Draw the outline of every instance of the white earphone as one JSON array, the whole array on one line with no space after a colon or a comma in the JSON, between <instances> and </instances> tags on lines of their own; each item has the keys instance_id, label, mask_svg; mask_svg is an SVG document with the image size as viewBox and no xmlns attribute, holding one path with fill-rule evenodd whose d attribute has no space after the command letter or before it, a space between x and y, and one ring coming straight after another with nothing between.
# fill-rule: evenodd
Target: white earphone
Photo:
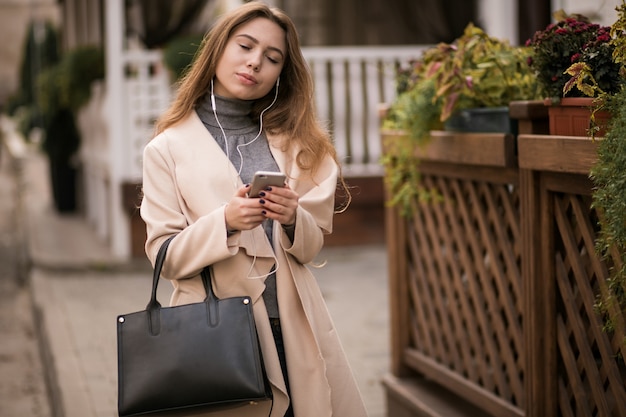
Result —
<instances>
[{"instance_id":1,"label":"white earphone","mask_svg":"<svg viewBox=\"0 0 626 417\"><path fill-rule=\"evenodd\" d=\"M238 175L240 175L243 167L243 156L240 147L247 146L256 141L261 135L263 128L263 114L275 104L278 96L278 90L280 81L280 77L278 77L276 83L276 89L274 98L270 105L262 111L259 117L259 125L260 123L259 131L255 138L249 142L238 145L236 148L240 158L240 166L238 170ZM219 120L216 109L216 102L214 92L213 78L211 81L211 92L210 90L212 108L215 119L220 129L224 139L226 156L229 161L230 157L228 143L228 139L224 130ZM258 276L250 276L253 270L257 256L255 254L251 265L247 275L247 279L258 279L266 277L268 275ZM279 270L279 263L277 258L274 254L275 266L268 274L275 273ZM235 180L235 188L237 185L237 180ZM253 245L257 244L253 239Z\"/></svg>"},{"instance_id":2,"label":"white earphone","mask_svg":"<svg viewBox=\"0 0 626 417\"><path fill-rule=\"evenodd\" d=\"M260 123L259 131L255 138L249 142L243 144L237 145L236 149L240 157L240 166L238 170L238 175L240 175L243 167L243 156L241 152L240 147L247 146L255 142L260 136L262 132L263 128L263 117L264 113L272 107L275 103L277 99L278 95L278 90L280 78L278 76L276 84L276 89L274 98L270 105L262 111L259 117L259 125ZM217 115L216 107L216 103L214 94L213 79L211 79L211 102L213 109L214 116L224 138L225 144L225 148L227 156L230 160L227 137Z\"/></svg>"}]
</instances>

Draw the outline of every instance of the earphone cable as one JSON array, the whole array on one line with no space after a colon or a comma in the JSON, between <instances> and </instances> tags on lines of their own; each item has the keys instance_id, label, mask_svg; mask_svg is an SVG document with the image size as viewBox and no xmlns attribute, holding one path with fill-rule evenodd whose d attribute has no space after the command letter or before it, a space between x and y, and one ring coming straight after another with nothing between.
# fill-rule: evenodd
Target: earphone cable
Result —
<instances>
[{"instance_id":1,"label":"earphone cable","mask_svg":"<svg viewBox=\"0 0 626 417\"><path fill-rule=\"evenodd\" d=\"M236 149L240 158L240 165L236 175L240 176L243 168L243 155L240 148L251 144L255 142L261 135L263 128L263 116L267 110L268 110L274 105L277 100L278 94L279 81L277 80L275 95L273 100L268 107L265 108L261 113L259 117L259 130L256 136L249 142L237 145ZM211 79L211 101L213 113L217 123L223 136L225 145L225 152L228 160L230 161L230 155L228 143L228 139L222 125L219 120L216 109L216 102L213 89L213 79Z\"/></svg>"}]
</instances>

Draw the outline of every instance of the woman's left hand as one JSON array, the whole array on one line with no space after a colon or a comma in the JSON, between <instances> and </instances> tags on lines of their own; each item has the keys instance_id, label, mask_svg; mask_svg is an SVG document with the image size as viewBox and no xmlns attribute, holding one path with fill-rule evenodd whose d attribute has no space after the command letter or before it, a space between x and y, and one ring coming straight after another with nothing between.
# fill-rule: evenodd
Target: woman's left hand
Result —
<instances>
[{"instance_id":1,"label":"woman's left hand","mask_svg":"<svg viewBox=\"0 0 626 417\"><path fill-rule=\"evenodd\" d=\"M299 203L299 195L286 184L284 187L270 187L270 190L264 190L259 194L260 202L264 210L264 216L278 222L282 225L294 225L296 218L296 213Z\"/></svg>"}]
</instances>

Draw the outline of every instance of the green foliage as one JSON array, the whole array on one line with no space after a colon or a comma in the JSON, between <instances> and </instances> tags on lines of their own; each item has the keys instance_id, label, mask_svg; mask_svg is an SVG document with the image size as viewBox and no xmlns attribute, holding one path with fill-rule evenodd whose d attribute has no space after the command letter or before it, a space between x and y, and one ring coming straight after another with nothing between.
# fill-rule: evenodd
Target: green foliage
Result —
<instances>
[{"instance_id":1,"label":"green foliage","mask_svg":"<svg viewBox=\"0 0 626 417\"><path fill-rule=\"evenodd\" d=\"M28 138L33 127L41 127L44 132L43 148L49 157L54 201L58 211L70 211L75 208L73 176L75 169L70 161L80 145L80 137L75 122L75 113L88 102L91 94L91 85L96 80L104 78L104 55L102 49L95 47L81 47L68 52L58 59L56 35L50 24L39 25L32 24L27 38L20 82L20 91L10 105L10 112L15 115L21 132Z\"/></svg>"},{"instance_id":2,"label":"green foliage","mask_svg":"<svg viewBox=\"0 0 626 417\"><path fill-rule=\"evenodd\" d=\"M618 14L618 18L613 23L610 28L611 43L614 48L612 57L614 61L622 67L620 69L623 77L623 72L626 67L626 36L624 36L626 33L626 2L623 1L621 5L616 7L616 10Z\"/></svg>"},{"instance_id":3,"label":"green foliage","mask_svg":"<svg viewBox=\"0 0 626 417\"><path fill-rule=\"evenodd\" d=\"M585 44L595 41L600 26L590 22L588 18L582 15L568 15L561 10L554 13L554 17L557 22L549 24L545 29L536 32L525 44L532 48L532 52L529 57L529 64L535 73L543 96L549 98L557 99L564 96L564 86L571 76L564 72L579 58ZM572 90L569 95L574 97L581 94Z\"/></svg>"},{"instance_id":4,"label":"green foliage","mask_svg":"<svg viewBox=\"0 0 626 417\"><path fill-rule=\"evenodd\" d=\"M44 139L42 145L44 150L48 155L53 198L56 209L60 212L70 212L76 210L75 180L76 168L72 162L72 158L80 146L80 135L75 122L77 111L88 102L91 94L91 86L94 81L104 78L104 55L101 48L89 46L83 46L67 52L57 64L40 74L37 80L39 90L38 103L43 115L44 127Z\"/></svg>"},{"instance_id":5,"label":"green foliage","mask_svg":"<svg viewBox=\"0 0 626 417\"><path fill-rule=\"evenodd\" d=\"M19 130L27 137L30 130L35 127L43 127L43 116L37 103L39 92L36 81L37 77L44 71L57 63L59 58L58 48L57 33L50 22L37 22L31 21L27 32L19 75L19 89L9 100L7 104L7 113L15 117L18 123Z\"/></svg>"},{"instance_id":6,"label":"green foliage","mask_svg":"<svg viewBox=\"0 0 626 417\"><path fill-rule=\"evenodd\" d=\"M507 106L511 101L535 99L539 96L535 79L526 62L527 51L525 47L513 47L506 41L491 37L479 28L469 23L461 37L457 39L453 45L440 44L437 48L427 53L424 58L426 66L427 75L435 80L437 98L441 98L443 106L441 118L444 122L458 109Z\"/></svg>"},{"instance_id":7,"label":"green foliage","mask_svg":"<svg viewBox=\"0 0 626 417\"><path fill-rule=\"evenodd\" d=\"M386 204L393 206L399 207L403 216L410 216L413 212L413 208L416 201L424 202L439 200L440 196L423 187L421 181L421 175L419 169L419 161L414 155L415 141L409 137L404 136L400 136L397 143L394 144L395 148L394 152L384 154L381 161L385 168L386 175L384 179L392 197Z\"/></svg>"},{"instance_id":8,"label":"green foliage","mask_svg":"<svg viewBox=\"0 0 626 417\"><path fill-rule=\"evenodd\" d=\"M441 105L433 105L433 101L440 101L435 98L435 89L434 82L429 79L423 79L412 88L400 93L397 99L390 108L388 115L383 123L383 128L392 129L401 129L409 135L407 143L397 148L393 155L384 155L381 161L386 171L385 181L392 197L388 204L401 207L402 215L410 215L412 203L417 200L423 201L429 199L429 193L420 186L419 160L414 156L413 149L417 146L422 146L426 144L430 136L430 131L443 128L440 120Z\"/></svg>"},{"instance_id":9,"label":"green foliage","mask_svg":"<svg viewBox=\"0 0 626 417\"><path fill-rule=\"evenodd\" d=\"M63 59L65 77L61 78L62 88L62 104L66 104L72 111L76 111L83 106L89 101L91 94L91 86L94 81L104 79L105 73L104 52L101 48L92 46L86 46L70 51Z\"/></svg>"},{"instance_id":10,"label":"green foliage","mask_svg":"<svg viewBox=\"0 0 626 417\"><path fill-rule=\"evenodd\" d=\"M595 187L593 195L593 205L599 213L600 232L596 241L597 252L612 265L608 281L609 293L599 299L597 306L607 317L607 329L611 329L612 323L610 317L611 310L617 308L626 315L626 90L622 90L608 99L606 106L611 113L611 117L605 138L598 145L598 160L590 173Z\"/></svg>"},{"instance_id":11,"label":"green foliage","mask_svg":"<svg viewBox=\"0 0 626 417\"><path fill-rule=\"evenodd\" d=\"M89 101L91 90L91 86L94 81L104 78L104 56L101 48L88 46L75 49L66 53L58 63L40 74L37 80L39 92L38 103L43 115L43 127L45 133L43 147L49 157L67 162L79 147L80 139L74 121L76 112Z\"/></svg>"},{"instance_id":12,"label":"green foliage","mask_svg":"<svg viewBox=\"0 0 626 417\"><path fill-rule=\"evenodd\" d=\"M402 68L396 75L397 98L391 105L387 116L383 122L383 128L402 130L409 136L408 148L399 149L391 156L385 156L382 161L386 169L386 180L392 195L390 203L401 205L406 213L410 212L410 204L416 200L433 199L434 195L420 187L419 162L413 151L414 147L426 144L430 137L430 131L442 129L444 121L457 111L470 108L507 106L513 100L529 100L538 98L538 90L534 76L526 62L528 52L525 47L513 47L507 42L489 36L472 24L468 24L463 35L450 44L442 43L425 51L421 59L414 61L409 68Z\"/></svg>"},{"instance_id":13,"label":"green foliage","mask_svg":"<svg viewBox=\"0 0 626 417\"><path fill-rule=\"evenodd\" d=\"M190 35L183 37L177 38L167 44L163 50L163 59L165 64L172 72L177 80L181 78L192 63L196 53L202 41L202 35Z\"/></svg>"},{"instance_id":14,"label":"green foliage","mask_svg":"<svg viewBox=\"0 0 626 417\"><path fill-rule=\"evenodd\" d=\"M624 53L626 49L626 40L624 34L626 28L625 3L615 8L619 17L611 27L592 23L585 15L568 15L560 9L554 15L557 22L549 25L543 30L537 32L527 42L533 52L529 59L529 63L535 71L543 93L546 97L554 99L569 96L601 97L614 94L621 89L624 82Z\"/></svg>"},{"instance_id":15,"label":"green foliage","mask_svg":"<svg viewBox=\"0 0 626 417\"><path fill-rule=\"evenodd\" d=\"M595 38L584 44L582 50L572 57L572 65L564 72L571 77L564 86L563 91L564 95L575 89L588 97L601 97L614 94L621 89L624 83L625 58L622 54L626 51L625 37L626 19L626 3L616 7L618 18L611 27L596 26Z\"/></svg>"},{"instance_id":16,"label":"green foliage","mask_svg":"<svg viewBox=\"0 0 626 417\"><path fill-rule=\"evenodd\" d=\"M94 46L86 46L77 48L66 53L58 64L43 72L38 78L37 83L40 92L39 103L44 113L50 115L60 109L68 109L75 112L88 102L91 94L91 83L104 78L104 55L102 49Z\"/></svg>"},{"instance_id":17,"label":"green foliage","mask_svg":"<svg viewBox=\"0 0 626 417\"><path fill-rule=\"evenodd\" d=\"M417 144L423 144L428 140L431 130L441 129L443 125L440 120L441 114L441 98L435 98L435 85L433 80L429 79L424 79L415 84L414 87L398 95L397 99L391 106L388 114L383 123L384 128L399 129L407 131Z\"/></svg>"},{"instance_id":18,"label":"green foliage","mask_svg":"<svg viewBox=\"0 0 626 417\"><path fill-rule=\"evenodd\" d=\"M20 66L19 91L9 100L8 107L8 113L13 114L20 106L27 106L35 103L36 89L36 85L35 80L39 73L57 62L58 58L57 39L56 32L49 22L37 22L31 21L27 32L22 59Z\"/></svg>"},{"instance_id":19,"label":"green foliage","mask_svg":"<svg viewBox=\"0 0 626 417\"><path fill-rule=\"evenodd\" d=\"M458 110L472 108L509 106L510 101L539 99L538 88L534 75L526 63L526 58L529 52L526 47L513 47L508 42L491 37L473 24L469 24L462 35L451 44L441 43L427 50L420 59L412 63L411 68L401 70L396 77L399 95L392 107L389 123L393 124L397 119L402 123L410 116L426 123L424 128L435 125L433 118L437 117L442 123ZM418 95L432 86L434 90L430 97L432 102L428 103ZM420 122L416 121L410 125L418 130L410 133L414 138L422 134L417 126ZM406 125L396 125L395 128L406 128ZM398 119L398 113L404 115Z\"/></svg>"},{"instance_id":20,"label":"green foliage","mask_svg":"<svg viewBox=\"0 0 626 417\"><path fill-rule=\"evenodd\" d=\"M80 135L75 122L74 114L68 109L62 109L49 116L45 126L45 138L42 145L44 150L51 160L68 163L74 153L78 151L80 144Z\"/></svg>"}]
</instances>

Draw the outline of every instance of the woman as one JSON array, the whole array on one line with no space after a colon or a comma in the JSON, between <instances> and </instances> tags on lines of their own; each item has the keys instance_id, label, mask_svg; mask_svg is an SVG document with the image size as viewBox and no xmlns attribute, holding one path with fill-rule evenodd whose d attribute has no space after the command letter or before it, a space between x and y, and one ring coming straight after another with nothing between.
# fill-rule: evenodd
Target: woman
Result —
<instances>
[{"instance_id":1,"label":"woman","mask_svg":"<svg viewBox=\"0 0 626 417\"><path fill-rule=\"evenodd\" d=\"M207 265L213 265L213 283L218 297L249 295L252 299L262 352L273 395L272 411L253 406L211 414L225 416L363 417L367 414L316 281L305 264L312 262L322 247L324 234L331 233L335 191L338 179L343 184L336 155L328 135L317 122L312 103L313 84L300 48L296 31L290 19L280 11L252 1L223 16L206 36L191 68L179 86L177 98L157 123L157 136L145 147L141 215L147 225L146 253L153 264L160 246L169 236L176 235L169 248L162 275L173 282L172 305L200 302L206 297L199 273ZM283 187L267 187L258 198L247 197L248 184L257 170L280 171L288 177Z\"/></svg>"}]
</instances>

